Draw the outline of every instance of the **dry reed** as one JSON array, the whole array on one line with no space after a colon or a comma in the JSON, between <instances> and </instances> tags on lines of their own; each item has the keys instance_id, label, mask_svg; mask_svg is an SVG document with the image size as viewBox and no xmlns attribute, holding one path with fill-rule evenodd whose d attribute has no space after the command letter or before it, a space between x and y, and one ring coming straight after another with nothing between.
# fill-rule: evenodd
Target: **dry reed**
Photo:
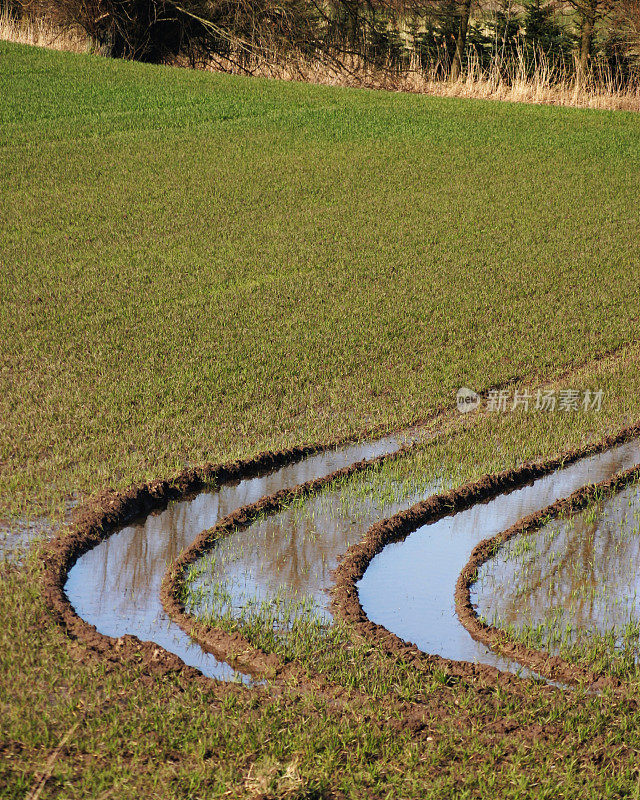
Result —
<instances>
[{"instance_id":1,"label":"dry reed","mask_svg":"<svg viewBox=\"0 0 640 800\"><path fill-rule=\"evenodd\" d=\"M5 11L0 14L0 40L80 53L91 49L91 44L86 34L81 29L62 29L55 26L46 19L34 19L28 16L16 19Z\"/></svg>"}]
</instances>

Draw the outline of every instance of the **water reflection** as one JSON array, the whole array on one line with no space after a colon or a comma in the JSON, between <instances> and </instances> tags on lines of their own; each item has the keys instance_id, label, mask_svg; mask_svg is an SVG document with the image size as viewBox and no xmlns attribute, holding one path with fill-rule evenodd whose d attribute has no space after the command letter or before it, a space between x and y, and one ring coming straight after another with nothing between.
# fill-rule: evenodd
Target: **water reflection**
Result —
<instances>
[{"instance_id":1,"label":"water reflection","mask_svg":"<svg viewBox=\"0 0 640 800\"><path fill-rule=\"evenodd\" d=\"M204 492L191 499L171 504L166 510L124 528L81 557L70 571L65 590L77 613L103 633L114 637L131 634L161 645L207 675L229 680L236 674L230 667L206 653L166 616L160 603L159 592L165 570L184 548L188 547L202 530L212 527L220 519L240 507L283 489L326 475L357 461L396 451L403 445L416 440L423 434L418 431L387 437L373 442L357 443L311 456L300 462L258 477L223 486L216 492ZM286 548L279 558L287 559Z\"/></svg>"},{"instance_id":2,"label":"water reflection","mask_svg":"<svg viewBox=\"0 0 640 800\"><path fill-rule=\"evenodd\" d=\"M249 528L221 541L194 565L200 574L191 584L198 599L191 608L194 613L203 614L220 605L215 589L217 584L221 584L230 600L224 603L239 613L248 605L272 598L277 594L295 600L312 600L316 616L330 620L328 593L332 584L332 574L341 555L353 544L360 540L368 527L376 521L409 507L419 500L437 491L436 485L430 485L420 492L397 501L377 504L370 500L353 498L348 504L344 503L340 490L326 492L307 501L302 508L294 507L255 523Z\"/></svg>"},{"instance_id":3,"label":"water reflection","mask_svg":"<svg viewBox=\"0 0 640 800\"><path fill-rule=\"evenodd\" d=\"M637 485L632 485L598 506L568 520L556 520L527 537L527 541L522 543L515 540L508 543L480 570L476 590L478 611L490 620L519 629L526 625L548 624L553 619L553 629L558 633L566 633L573 642L582 633L596 632L604 636L612 630L619 632L631 622L639 620L640 610L640 574L637 567L640 562L640 493Z\"/></svg>"},{"instance_id":4,"label":"water reflection","mask_svg":"<svg viewBox=\"0 0 640 800\"><path fill-rule=\"evenodd\" d=\"M119 636L128 633L158 643L207 675L232 680L233 670L199 648L164 613L159 600L160 585L167 566L200 532L237 508L287 487L325 475L354 462L397 450L404 440L393 436L373 443L357 444L307 458L297 464L168 506L166 510L120 531L83 556L71 570L65 590L78 613L105 634ZM458 622L453 601L456 579L476 543L589 482L599 481L640 462L640 446L629 442L601 455L593 456L529 486L418 530L401 543L390 545L374 559L359 585L362 604L371 618L422 649L454 659L477 660L503 668L517 669L472 640ZM199 581L202 588L220 581L226 584L238 609L250 599L268 599L284 586L291 596L311 595L320 613L328 617L326 592L338 557L376 521L429 496L437 488L429 485L417 494L379 507L366 501L345 506L338 491L313 498L301 509L291 508L218 543Z\"/></svg>"},{"instance_id":5,"label":"water reflection","mask_svg":"<svg viewBox=\"0 0 640 800\"><path fill-rule=\"evenodd\" d=\"M459 621L455 611L454 592L458 575L467 562L474 547L482 540L505 530L524 516L542 509L586 484L605 480L621 470L640 464L640 443L629 442L603 454L590 457L551 475L539 479L531 485L418 529L402 542L389 545L373 559L358 587L362 605L369 618L401 637L416 644L421 650L455 660L477 661L510 670L516 668L470 637ZM498 580L492 590L494 596L503 591Z\"/></svg>"}]
</instances>

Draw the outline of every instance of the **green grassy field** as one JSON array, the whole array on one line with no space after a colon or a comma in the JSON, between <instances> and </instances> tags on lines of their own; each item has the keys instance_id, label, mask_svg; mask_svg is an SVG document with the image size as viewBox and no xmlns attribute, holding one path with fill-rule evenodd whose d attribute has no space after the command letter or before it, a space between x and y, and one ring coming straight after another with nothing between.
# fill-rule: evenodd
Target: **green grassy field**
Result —
<instances>
[{"instance_id":1,"label":"green grassy field","mask_svg":"<svg viewBox=\"0 0 640 800\"><path fill-rule=\"evenodd\" d=\"M479 389L514 376L553 371L633 340L639 317L637 205L640 119L632 114L452 100L241 79L0 44L1 245L0 492L5 513L49 508L72 490L84 492L171 473L176 467L295 442L325 440L408 423L445 404L461 383Z\"/></svg>"},{"instance_id":2,"label":"green grassy field","mask_svg":"<svg viewBox=\"0 0 640 800\"><path fill-rule=\"evenodd\" d=\"M70 495L168 475L185 464L219 460L295 443L322 441L396 428L451 406L459 385L482 389L517 377L535 387L573 370L558 386L604 388L600 414L498 414L472 420L394 465L354 480L344 491L378 498L438 475L455 484L597 438L640 418L638 197L640 118L632 114L444 99L253 80L51 52L0 42L0 511L10 529L20 514L54 513ZM637 675L631 677L627 695L594 697L527 684L522 695L415 673L376 650L357 652L340 677L368 692L372 666L391 698L421 702L429 723L418 730L378 697L362 705L336 704L314 696L264 695L153 678L137 667L91 659L50 620L40 596L38 552L22 567L0 564L4 624L0 630L0 782L9 798L24 797L66 735L40 797L456 797L623 798L639 796ZM614 349L620 357L597 366L594 359Z\"/></svg>"}]
</instances>

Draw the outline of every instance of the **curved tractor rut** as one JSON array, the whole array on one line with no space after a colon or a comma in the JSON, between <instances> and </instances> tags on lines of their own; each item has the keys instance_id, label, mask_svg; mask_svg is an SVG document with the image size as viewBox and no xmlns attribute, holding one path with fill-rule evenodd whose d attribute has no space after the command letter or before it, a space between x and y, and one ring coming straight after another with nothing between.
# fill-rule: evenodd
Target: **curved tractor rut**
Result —
<instances>
[{"instance_id":1,"label":"curved tractor rut","mask_svg":"<svg viewBox=\"0 0 640 800\"><path fill-rule=\"evenodd\" d=\"M136 651L151 668L249 683L301 675L300 667L257 649L238 635L204 625L186 613L179 596L186 570L224 537L250 531L252 525L287 508L296 498L309 497L330 484L403 455L422 437L417 433L335 448L306 447L261 454L250 460L187 470L173 480L153 482L122 493L104 492L81 510L70 533L51 542L44 550L45 598L69 633L106 657L126 658ZM347 621L355 634L371 640L420 668L441 667L449 674L495 684L496 679L510 683L522 665L553 681L603 680L564 661L505 641L498 631L480 622L471 603L470 588L479 565L507 538L532 531L551 516L581 508L600 491L615 491L640 476L640 424L599 442L549 460L490 475L450 491L433 494L371 525L345 552L333 574L331 612ZM435 591L418 598L418 607L436 609L422 626L401 605L420 581ZM182 523L168 553L152 523L166 513L177 515ZM445 575L415 571L415 564L446 563L452 562ZM462 538L458 521L464 521Z\"/></svg>"}]
</instances>

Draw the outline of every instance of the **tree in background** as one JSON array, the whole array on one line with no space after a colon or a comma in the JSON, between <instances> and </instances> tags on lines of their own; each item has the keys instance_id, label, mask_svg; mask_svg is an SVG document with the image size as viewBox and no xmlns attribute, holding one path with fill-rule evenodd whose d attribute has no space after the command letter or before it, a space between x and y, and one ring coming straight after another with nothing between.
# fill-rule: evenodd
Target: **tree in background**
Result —
<instances>
[{"instance_id":1,"label":"tree in background","mask_svg":"<svg viewBox=\"0 0 640 800\"><path fill-rule=\"evenodd\" d=\"M632 75L640 73L640 0L620 0L613 5L607 20L604 41L604 49L608 64L613 74L628 80Z\"/></svg>"},{"instance_id":2,"label":"tree in background","mask_svg":"<svg viewBox=\"0 0 640 800\"><path fill-rule=\"evenodd\" d=\"M535 62L538 53L542 52L554 67L562 64L566 69L570 67L571 55L576 43L575 38L567 28L559 22L560 17L555 3L542 0L526 0L522 21L524 45L527 56Z\"/></svg>"},{"instance_id":3,"label":"tree in background","mask_svg":"<svg viewBox=\"0 0 640 800\"><path fill-rule=\"evenodd\" d=\"M304 75L305 64L324 64L356 76L355 71L368 65L398 73L411 66L430 72L434 78L458 80L469 65L488 76L498 73L506 83L525 70L529 77L542 68L547 80L564 80L576 72L579 80L591 71L594 79L617 85L640 81L640 0L521 0L492 0L491 10L481 10L475 0L0 0L3 9L11 9L20 2L30 15L42 17L63 28L82 28L102 51L120 57L156 62L188 59L192 65L214 63L225 69L257 70L275 64ZM572 23L567 21L567 8L571 8Z\"/></svg>"},{"instance_id":4,"label":"tree in background","mask_svg":"<svg viewBox=\"0 0 640 800\"><path fill-rule=\"evenodd\" d=\"M452 81L458 80L462 71L463 60L466 48L468 31L472 5L472 0L462 0L458 18L458 26L455 50L454 52L451 70L451 77Z\"/></svg>"},{"instance_id":5,"label":"tree in background","mask_svg":"<svg viewBox=\"0 0 640 800\"><path fill-rule=\"evenodd\" d=\"M524 7L523 25L525 41L532 47L540 49L547 54L564 55L568 44L573 44L569 38L563 26L559 24L556 4L542 0L526 0Z\"/></svg>"},{"instance_id":6,"label":"tree in background","mask_svg":"<svg viewBox=\"0 0 640 800\"><path fill-rule=\"evenodd\" d=\"M617 3L616 0L568 0L569 4L574 8L578 15L579 26L578 73L580 78L586 76L589 70L590 59L592 54L595 31L598 21L613 9Z\"/></svg>"},{"instance_id":7,"label":"tree in background","mask_svg":"<svg viewBox=\"0 0 640 800\"><path fill-rule=\"evenodd\" d=\"M268 58L277 53L283 56L297 47L314 47L318 40L318 15L314 6L306 0L21 0L26 11L48 19L62 28L80 27L102 49L113 56L152 62L170 61L177 55L188 56L192 62L205 61L214 55L233 56L240 61L257 56Z\"/></svg>"},{"instance_id":8,"label":"tree in background","mask_svg":"<svg viewBox=\"0 0 640 800\"><path fill-rule=\"evenodd\" d=\"M490 41L493 60L501 66L512 60L517 59L522 22L519 6L509 0L500 0L491 14L487 27Z\"/></svg>"}]
</instances>

